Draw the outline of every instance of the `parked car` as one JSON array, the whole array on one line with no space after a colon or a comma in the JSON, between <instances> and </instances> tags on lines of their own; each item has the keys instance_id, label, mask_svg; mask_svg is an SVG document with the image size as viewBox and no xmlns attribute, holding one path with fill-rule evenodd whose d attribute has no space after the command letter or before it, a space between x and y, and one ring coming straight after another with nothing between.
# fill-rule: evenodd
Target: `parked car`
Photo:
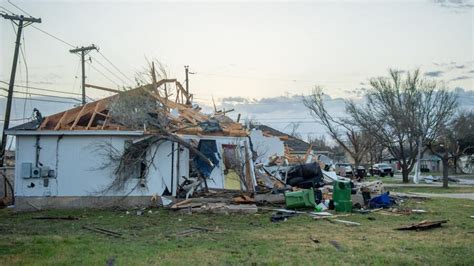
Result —
<instances>
[{"instance_id":1,"label":"parked car","mask_svg":"<svg viewBox=\"0 0 474 266\"><path fill-rule=\"evenodd\" d=\"M357 178L360 179L364 178L365 177L367 173L366 174L366 170L364 166L358 166L355 175L356 173Z\"/></svg>"},{"instance_id":2,"label":"parked car","mask_svg":"<svg viewBox=\"0 0 474 266\"><path fill-rule=\"evenodd\" d=\"M383 177L389 175L392 177L394 176L394 171L391 165L383 163L377 163L379 164L375 164L371 167L369 171L371 175L377 175Z\"/></svg>"},{"instance_id":3,"label":"parked car","mask_svg":"<svg viewBox=\"0 0 474 266\"><path fill-rule=\"evenodd\" d=\"M353 176L353 172L352 165L348 163L337 163L334 165L336 174L337 174L340 176L346 177L350 177Z\"/></svg>"}]
</instances>

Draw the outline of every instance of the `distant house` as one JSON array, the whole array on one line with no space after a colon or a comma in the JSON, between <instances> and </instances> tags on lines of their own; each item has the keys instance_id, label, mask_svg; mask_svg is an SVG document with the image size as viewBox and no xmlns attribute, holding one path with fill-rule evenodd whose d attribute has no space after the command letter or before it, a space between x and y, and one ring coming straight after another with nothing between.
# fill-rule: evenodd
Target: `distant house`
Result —
<instances>
[{"instance_id":1,"label":"distant house","mask_svg":"<svg viewBox=\"0 0 474 266\"><path fill-rule=\"evenodd\" d=\"M295 161L300 161L310 152L315 155L322 154L328 156L331 154L327 151L321 151L309 143L298 138L289 135L266 125L252 125L250 134L254 146L254 150L262 150L266 152L264 158L275 154L279 156L290 155ZM263 149L257 146L259 142L258 139L262 136L267 137L266 144L269 146ZM280 148L277 144L268 145L268 140L270 138L279 139L283 144ZM259 131L262 132L261 135L256 135L255 131ZM278 152L274 152L274 147L278 147Z\"/></svg>"},{"instance_id":2,"label":"distant house","mask_svg":"<svg viewBox=\"0 0 474 266\"><path fill-rule=\"evenodd\" d=\"M422 155L420 165L420 169L425 172L441 172L443 168L442 166L441 159L430 151L426 150ZM393 165L395 170L401 171L401 167L399 164L397 159L396 159L392 156L388 156L387 158L383 160L383 163L387 163Z\"/></svg>"},{"instance_id":3,"label":"distant house","mask_svg":"<svg viewBox=\"0 0 474 266\"><path fill-rule=\"evenodd\" d=\"M8 129L7 134L16 136L15 205L17 209L93 207L149 205L151 197L164 195L177 196L180 190L180 185L186 180L200 174L209 177L206 185L210 188L233 189L253 192L256 183L247 131L240 125L222 115L204 115L197 107L163 98L158 89L151 89L151 85L142 87L93 102ZM159 136L154 128L143 126L140 130L128 128L117 122L110 110L111 104L123 95L127 96L138 90L146 90L164 109L168 121L163 126L174 127L174 135L185 142L178 142L168 138L159 139L140 157L139 164L126 166L125 180L120 189L110 189L112 182L122 182L118 177L117 169L110 160L112 154L122 155L133 146L141 145L151 138ZM194 146L212 162L212 168L190 152L188 145Z\"/></svg>"}]
</instances>

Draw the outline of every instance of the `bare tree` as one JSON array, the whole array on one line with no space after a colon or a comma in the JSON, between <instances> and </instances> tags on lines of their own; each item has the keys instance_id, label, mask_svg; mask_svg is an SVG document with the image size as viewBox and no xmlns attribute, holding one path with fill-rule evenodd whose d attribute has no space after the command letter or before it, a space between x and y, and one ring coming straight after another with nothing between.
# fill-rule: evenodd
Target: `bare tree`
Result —
<instances>
[{"instance_id":1,"label":"bare tree","mask_svg":"<svg viewBox=\"0 0 474 266\"><path fill-rule=\"evenodd\" d=\"M286 129L288 128L290 133L288 134L292 137L296 138L301 139L301 136L302 137L300 133L298 133L298 130L301 125L301 123L299 122L291 122L284 128Z\"/></svg>"},{"instance_id":2,"label":"bare tree","mask_svg":"<svg viewBox=\"0 0 474 266\"><path fill-rule=\"evenodd\" d=\"M99 151L103 151L104 161L97 169L113 169L113 175L114 179L110 185L102 192L123 190L128 182L132 180L137 180L137 184L133 189L145 184L149 168L152 164L158 148L160 144L166 141L178 143L195 155L202 161L213 168L213 163L192 144L184 140L174 132L187 127L193 127L197 125L184 126L172 121L169 117L169 107L164 104L168 101L169 91L165 86L164 98L158 95L156 83L156 76L163 78L167 77L166 70L162 64L157 61L158 69L159 72L155 71L154 62L149 64L152 71L143 73L137 76L137 81L140 77L145 84L133 90L121 92L108 102L108 115L113 123L129 129L140 130L147 132L147 136L141 139L132 141L125 149L118 149L108 142L101 143L95 145ZM151 84L147 81L149 77L151 80Z\"/></svg>"},{"instance_id":3,"label":"bare tree","mask_svg":"<svg viewBox=\"0 0 474 266\"><path fill-rule=\"evenodd\" d=\"M369 167L371 167L376 163L382 162L385 158L385 152L384 154L385 149L384 145L373 138L368 138L369 146L368 151L366 155L365 160L369 165Z\"/></svg>"},{"instance_id":4,"label":"bare tree","mask_svg":"<svg viewBox=\"0 0 474 266\"><path fill-rule=\"evenodd\" d=\"M436 156L441 159L443 170L443 187L448 188L448 175L449 161L453 161L454 168L455 172L457 167L457 162L461 156L474 149L474 134L471 129L474 129L474 114L472 113L461 113L457 116L449 123L443 127L437 139L429 141L426 145L432 152Z\"/></svg>"},{"instance_id":5,"label":"bare tree","mask_svg":"<svg viewBox=\"0 0 474 266\"><path fill-rule=\"evenodd\" d=\"M405 79L400 71L390 70L389 77L378 77L370 80L371 89L366 93L367 103L363 106L350 101L345 108L347 112L357 124L379 142L386 146L391 155L398 160L402 169L403 182L407 183L409 174L415 165L418 148L429 140L437 138L443 125L452 118L457 106L456 97L439 84L422 78L419 70L407 73Z\"/></svg>"},{"instance_id":6,"label":"bare tree","mask_svg":"<svg viewBox=\"0 0 474 266\"><path fill-rule=\"evenodd\" d=\"M331 138L351 156L357 168L366 154L369 147L366 134L358 128L344 119L335 118L329 114L324 104L324 99L322 89L321 87L316 87L311 95L304 98L303 101L304 105L310 110L312 116L321 124L326 127Z\"/></svg>"}]
</instances>

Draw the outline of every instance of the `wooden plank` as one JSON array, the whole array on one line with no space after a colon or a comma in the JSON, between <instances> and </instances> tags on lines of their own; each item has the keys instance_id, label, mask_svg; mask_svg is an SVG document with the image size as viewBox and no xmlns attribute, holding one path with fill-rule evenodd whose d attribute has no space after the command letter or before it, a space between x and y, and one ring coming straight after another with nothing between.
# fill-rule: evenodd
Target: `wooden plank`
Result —
<instances>
[{"instance_id":1,"label":"wooden plank","mask_svg":"<svg viewBox=\"0 0 474 266\"><path fill-rule=\"evenodd\" d=\"M47 116L40 126L39 128L40 130L45 128L48 122L49 122L50 116Z\"/></svg>"},{"instance_id":2,"label":"wooden plank","mask_svg":"<svg viewBox=\"0 0 474 266\"><path fill-rule=\"evenodd\" d=\"M184 118L194 125L195 125L199 124L191 117L184 112L182 112L181 111L180 116Z\"/></svg>"},{"instance_id":3,"label":"wooden plank","mask_svg":"<svg viewBox=\"0 0 474 266\"><path fill-rule=\"evenodd\" d=\"M254 188L251 175L250 157L249 153L247 149L247 143L248 142L244 141L245 161L245 178L247 190L247 192L254 192Z\"/></svg>"},{"instance_id":4,"label":"wooden plank","mask_svg":"<svg viewBox=\"0 0 474 266\"><path fill-rule=\"evenodd\" d=\"M54 130L59 130L59 129L61 125L63 120L64 120L68 113L68 111L65 111L58 122L57 123L55 127L54 126Z\"/></svg>"},{"instance_id":5,"label":"wooden plank","mask_svg":"<svg viewBox=\"0 0 474 266\"><path fill-rule=\"evenodd\" d=\"M92 88L105 91L117 93L119 93L122 91L117 90L104 87L88 84L84 84L85 87Z\"/></svg>"},{"instance_id":6,"label":"wooden plank","mask_svg":"<svg viewBox=\"0 0 474 266\"><path fill-rule=\"evenodd\" d=\"M176 83L177 88L179 88L179 89L182 93L182 94L186 99L187 102L190 101L190 97L186 91L183 87L181 83L178 81L174 82Z\"/></svg>"},{"instance_id":7,"label":"wooden plank","mask_svg":"<svg viewBox=\"0 0 474 266\"><path fill-rule=\"evenodd\" d=\"M192 110L188 108L189 109L185 109L181 112L184 112L187 116L192 118L193 120L197 120L199 122L203 122L209 120L208 118L203 119L203 118L199 116L197 112L195 112Z\"/></svg>"},{"instance_id":8,"label":"wooden plank","mask_svg":"<svg viewBox=\"0 0 474 266\"><path fill-rule=\"evenodd\" d=\"M73 129L77 124L82 116L86 108L90 106L90 103L88 103L84 105L83 106L80 111L73 123L73 124L70 128L72 131Z\"/></svg>"},{"instance_id":9,"label":"wooden plank","mask_svg":"<svg viewBox=\"0 0 474 266\"><path fill-rule=\"evenodd\" d=\"M91 126L96 115L99 107L99 103L97 103L95 107L94 111L86 127L86 130L88 130Z\"/></svg>"}]
</instances>

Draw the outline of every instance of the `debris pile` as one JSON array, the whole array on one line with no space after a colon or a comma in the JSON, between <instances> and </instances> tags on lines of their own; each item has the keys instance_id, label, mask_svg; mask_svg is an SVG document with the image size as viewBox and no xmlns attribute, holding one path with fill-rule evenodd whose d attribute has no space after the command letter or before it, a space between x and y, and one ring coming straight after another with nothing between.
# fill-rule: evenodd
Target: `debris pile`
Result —
<instances>
[{"instance_id":1,"label":"debris pile","mask_svg":"<svg viewBox=\"0 0 474 266\"><path fill-rule=\"evenodd\" d=\"M186 100L192 96L187 95L179 82L174 79L163 79L155 84L145 85L135 89L121 92L115 95L46 117L38 126L38 130L144 130L147 134L166 133L189 134L193 135L200 134L213 135L236 136L246 137L248 134L241 124L228 119L223 112L210 115L202 114L200 106L183 103L179 101L181 96ZM165 95L157 88L171 84L176 84L178 94L175 99L170 99L170 95ZM135 112L130 112L130 109L135 109Z\"/></svg>"}]
</instances>

